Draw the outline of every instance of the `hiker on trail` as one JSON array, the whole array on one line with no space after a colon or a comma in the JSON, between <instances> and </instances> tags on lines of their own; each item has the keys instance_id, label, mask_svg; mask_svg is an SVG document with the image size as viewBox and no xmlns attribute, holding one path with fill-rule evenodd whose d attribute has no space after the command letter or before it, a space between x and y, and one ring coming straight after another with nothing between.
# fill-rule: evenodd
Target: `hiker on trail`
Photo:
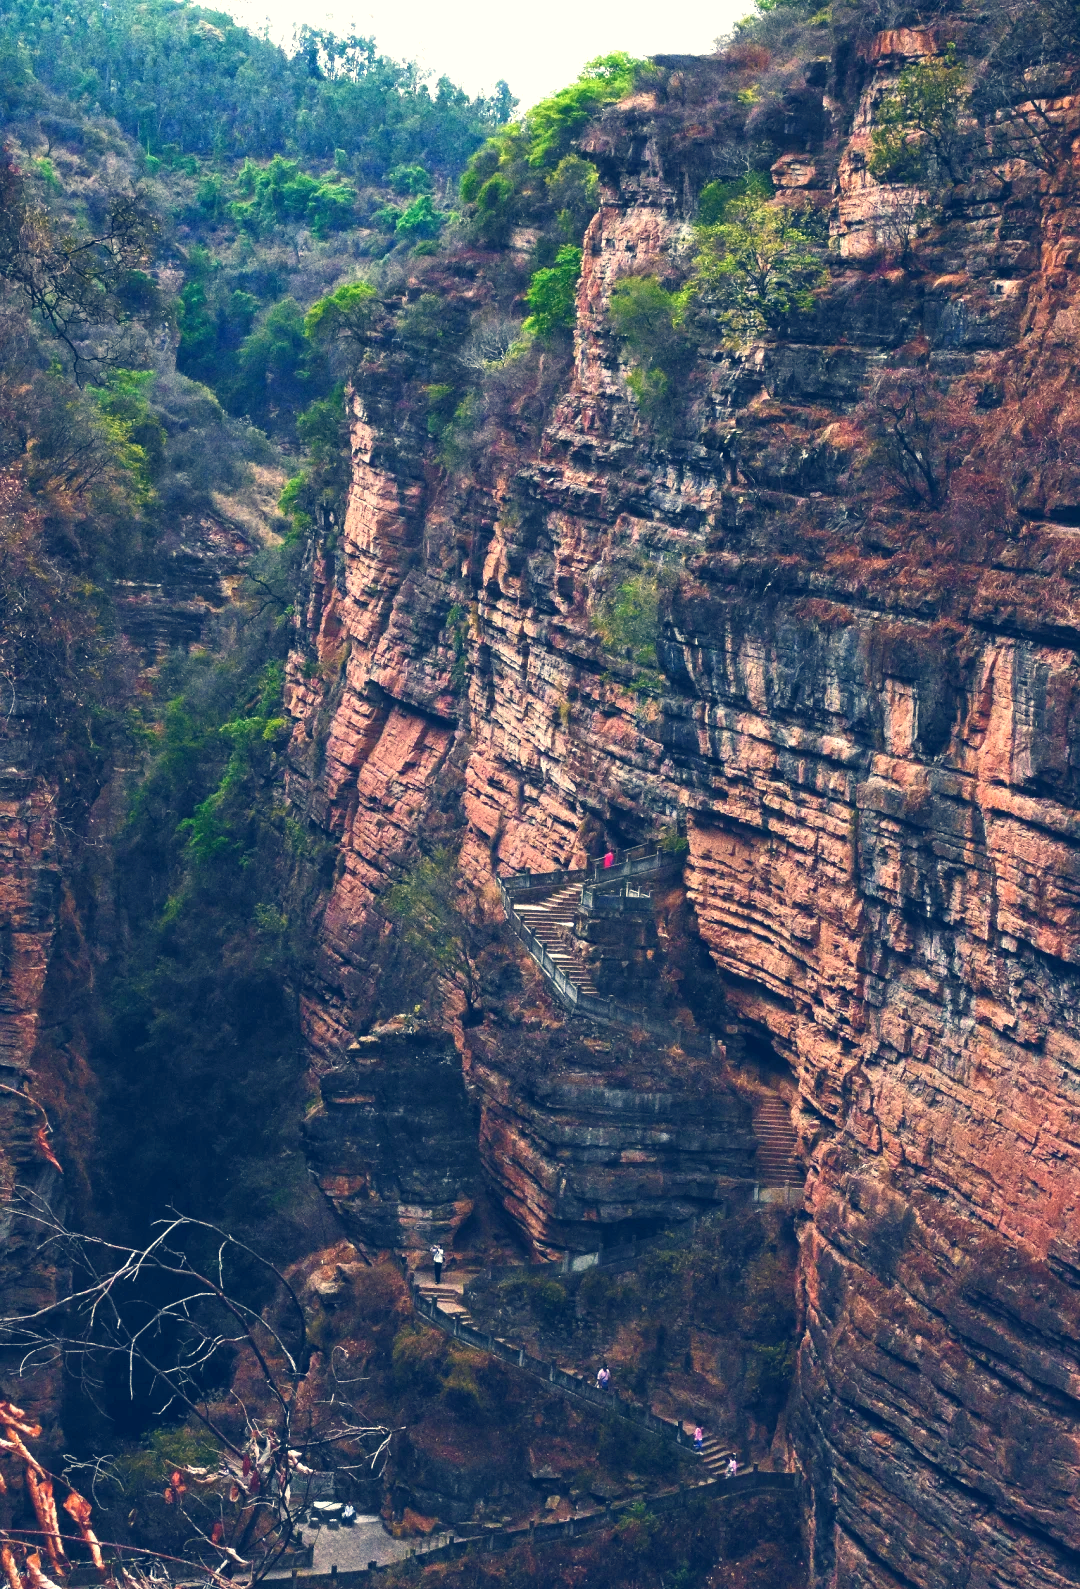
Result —
<instances>
[{"instance_id":1,"label":"hiker on trail","mask_svg":"<svg viewBox=\"0 0 1080 1589\"><path fill-rule=\"evenodd\" d=\"M738 1469L737 1458L733 1455L729 1459L726 1471L728 1476L736 1476Z\"/></svg>"},{"instance_id":2,"label":"hiker on trail","mask_svg":"<svg viewBox=\"0 0 1080 1589\"><path fill-rule=\"evenodd\" d=\"M609 851L603 856L603 865L605 869L612 867L615 859L614 853Z\"/></svg>"},{"instance_id":3,"label":"hiker on trail","mask_svg":"<svg viewBox=\"0 0 1080 1589\"><path fill-rule=\"evenodd\" d=\"M702 1428L699 1424L694 1431L693 1438L694 1448L696 1452L701 1453L704 1437Z\"/></svg>"},{"instance_id":4,"label":"hiker on trail","mask_svg":"<svg viewBox=\"0 0 1080 1589\"><path fill-rule=\"evenodd\" d=\"M443 1265L444 1261L444 1248L440 1245L436 1244L431 1249L436 1284L441 1283Z\"/></svg>"},{"instance_id":5,"label":"hiker on trail","mask_svg":"<svg viewBox=\"0 0 1080 1589\"><path fill-rule=\"evenodd\" d=\"M605 1362L598 1371L596 1382L597 1388L605 1391L610 1381L610 1373Z\"/></svg>"}]
</instances>

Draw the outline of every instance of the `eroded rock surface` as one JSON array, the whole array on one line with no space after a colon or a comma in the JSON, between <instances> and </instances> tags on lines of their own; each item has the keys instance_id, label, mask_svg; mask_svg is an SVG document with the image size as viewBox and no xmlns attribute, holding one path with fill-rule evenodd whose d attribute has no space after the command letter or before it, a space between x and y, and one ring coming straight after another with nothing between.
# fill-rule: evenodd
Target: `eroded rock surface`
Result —
<instances>
[{"instance_id":1,"label":"eroded rock surface","mask_svg":"<svg viewBox=\"0 0 1080 1589\"><path fill-rule=\"evenodd\" d=\"M1008 448L1027 446L1008 394L980 419L981 476L940 516L859 496L849 424L875 367L901 350L958 383L968 405L1021 369L1045 416L1071 402L1080 214L1036 179L970 183L913 270L856 268L881 237L884 197L865 172L873 96L935 39L895 33L813 77L789 117L781 187L820 195L847 256L797 340L778 338L741 357L703 340L688 390L693 424L663 447L632 407L604 308L613 283L628 271L672 272L717 133L707 111L714 64L682 76L682 99L641 96L588 135L604 179L604 202L586 237L573 379L537 458L497 467L488 489L429 477L388 427L382 394L357 388L354 483L340 567L316 566L307 638L349 651L336 684L292 673L297 795L341 842L342 863L323 927L320 978L309 992L309 1026L316 1053L346 1036L370 988L379 896L448 800L460 800L468 823L462 867L481 893L494 866L541 869L579 860L594 843L635 843L682 814L689 843L684 882L725 993L732 1039L764 1045L793 1072L810 1181L801 1270L805 1312L790 1458L807 1476L816 1583L850 1586L1066 1585L1080 1562L1079 1274L1080 1122L1077 572L1073 529L1080 479L1068 449L1032 449L1022 518L1003 516L983 494ZM513 1073L491 1026L469 1044L487 1166L538 1248L552 1248L607 1198L630 1217L685 1192L699 1170L684 1113L669 1110L670 1150L634 1176L610 1163L619 1110L569 1054L542 1088ZM630 662L606 655L589 617L604 569L648 566L662 554L682 566L662 627L663 697L642 700ZM471 610L469 692L454 689L446 617L456 602ZM465 557L454 556L453 514L467 527Z\"/></svg>"}]
</instances>

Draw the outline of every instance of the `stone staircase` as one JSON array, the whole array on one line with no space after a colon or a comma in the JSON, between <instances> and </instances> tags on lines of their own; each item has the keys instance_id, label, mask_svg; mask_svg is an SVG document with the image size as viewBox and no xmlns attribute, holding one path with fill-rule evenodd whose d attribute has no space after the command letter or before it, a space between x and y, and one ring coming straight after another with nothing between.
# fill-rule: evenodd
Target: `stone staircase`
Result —
<instances>
[{"instance_id":1,"label":"stone staircase","mask_svg":"<svg viewBox=\"0 0 1080 1589\"><path fill-rule=\"evenodd\" d=\"M572 882L537 902L516 905L517 914L543 946L553 961L584 994L600 997L600 993L589 971L572 943L573 926L581 895L581 884Z\"/></svg>"},{"instance_id":2,"label":"stone staircase","mask_svg":"<svg viewBox=\"0 0 1080 1589\"><path fill-rule=\"evenodd\" d=\"M806 1172L797 1158L797 1136L791 1120L790 1107L779 1093L766 1093L759 1096L753 1107L753 1131L758 1143L756 1173L759 1183L764 1186L791 1186L804 1184Z\"/></svg>"},{"instance_id":3,"label":"stone staircase","mask_svg":"<svg viewBox=\"0 0 1080 1589\"><path fill-rule=\"evenodd\" d=\"M708 1436L704 1439L700 1455L712 1478L726 1476L729 1460L735 1454L731 1448L726 1446L715 1436Z\"/></svg>"},{"instance_id":4,"label":"stone staircase","mask_svg":"<svg viewBox=\"0 0 1080 1589\"><path fill-rule=\"evenodd\" d=\"M416 1274L413 1280L414 1289L419 1295L435 1305L445 1318L455 1321L457 1326L479 1330L483 1328L472 1316L463 1297L464 1290L473 1272L456 1271L452 1279L445 1279L436 1283L433 1277ZM705 1437L699 1456L711 1479L728 1477L728 1462L736 1452L713 1434ZM687 1445L692 1437L693 1423L683 1421L683 1432ZM502 1337L494 1336L493 1339L503 1346L517 1350L513 1343Z\"/></svg>"}]
</instances>

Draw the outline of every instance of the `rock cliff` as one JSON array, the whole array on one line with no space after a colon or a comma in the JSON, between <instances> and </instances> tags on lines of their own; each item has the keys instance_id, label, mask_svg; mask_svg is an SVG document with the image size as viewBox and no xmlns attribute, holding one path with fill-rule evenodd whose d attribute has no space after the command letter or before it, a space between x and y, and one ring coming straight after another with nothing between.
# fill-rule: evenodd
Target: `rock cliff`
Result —
<instances>
[{"instance_id":1,"label":"rock cliff","mask_svg":"<svg viewBox=\"0 0 1080 1589\"><path fill-rule=\"evenodd\" d=\"M688 841L685 889L724 998L729 1061L752 1051L794 1079L808 1185L800 1267L805 1320L791 1421L791 1460L806 1476L815 1583L850 1586L1067 1585L1080 1571L1080 1083L1077 727L1080 481L1072 422L1080 219L1068 184L1026 165L980 157L911 261L883 255L897 194L870 179L865 156L875 101L903 63L942 49L946 35L910 32L847 40L800 72L770 124L780 196L801 195L829 215L837 260L811 317L742 355L703 333L687 390L690 418L673 441L661 441L632 402L606 309L613 283L629 273L678 274L696 194L712 173L728 92L748 82L746 60L666 66L658 89L610 110L584 140L603 175L603 200L586 236L571 381L535 457L507 444L484 481L445 478L400 417L407 376L388 354L361 369L353 401L353 485L339 545L317 558L291 678L295 801L339 840L341 861L320 930L320 966L307 998L313 1055L331 1057L367 1018L382 930L378 897L430 827L464 813L463 873L482 895L494 867L545 869L579 859L594 843L634 843L681 816ZM600 1195L636 1216L693 1181L695 1152L682 1107L670 1110L668 1164L598 1190L587 1150L623 1106L585 1076L573 1034L538 1088L511 1082L505 1037L491 1020L468 1044L469 1081L481 1103L480 1147L492 1176L537 1245L554 1247ZM923 371L970 424L947 506L919 505L859 473L873 373L889 366ZM641 693L632 662L608 655L591 619L604 570L657 565L679 567L663 603L660 694ZM468 685L455 680L454 606L468 613ZM1065 99L1049 107L1064 127L1076 113ZM686 1068L691 1098L714 1085Z\"/></svg>"}]
</instances>

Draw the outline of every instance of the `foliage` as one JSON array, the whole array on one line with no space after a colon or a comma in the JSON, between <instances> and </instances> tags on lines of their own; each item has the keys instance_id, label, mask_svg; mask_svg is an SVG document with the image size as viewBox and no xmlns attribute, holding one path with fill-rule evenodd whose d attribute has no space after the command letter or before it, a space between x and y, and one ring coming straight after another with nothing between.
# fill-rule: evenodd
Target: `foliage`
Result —
<instances>
[{"instance_id":1,"label":"foliage","mask_svg":"<svg viewBox=\"0 0 1080 1589\"><path fill-rule=\"evenodd\" d=\"M334 340L349 339L362 349L366 344L371 327L379 307L378 297L374 287L365 282L354 282L343 285L330 294L317 301L305 315L303 325L304 333L312 342L323 345Z\"/></svg>"},{"instance_id":2,"label":"foliage","mask_svg":"<svg viewBox=\"0 0 1080 1589\"><path fill-rule=\"evenodd\" d=\"M587 195L595 194L595 182L581 168L591 162L563 166L575 138L604 105L624 97L648 68L646 63L619 52L591 60L575 82L532 108L522 121L499 130L471 159L460 184L461 199L467 204L477 238L491 247L505 246L513 226L526 221L555 221L554 233L563 241L579 239L590 213Z\"/></svg>"},{"instance_id":3,"label":"foliage","mask_svg":"<svg viewBox=\"0 0 1080 1589\"><path fill-rule=\"evenodd\" d=\"M957 58L955 45L950 43L941 57L908 65L901 73L897 86L882 97L874 111L869 170L877 179L894 182L939 185L943 176L954 182L960 180L962 143L961 118L967 102L965 70Z\"/></svg>"},{"instance_id":4,"label":"foliage","mask_svg":"<svg viewBox=\"0 0 1080 1589\"><path fill-rule=\"evenodd\" d=\"M349 426L343 385L339 385L328 397L315 402L298 417L296 429L307 454L305 467L289 479L279 500L279 510L291 520L296 531L308 530L315 525L320 509L341 521L350 479L348 440Z\"/></svg>"},{"instance_id":5,"label":"foliage","mask_svg":"<svg viewBox=\"0 0 1080 1589\"><path fill-rule=\"evenodd\" d=\"M559 249L554 266L534 272L526 294L526 300L532 312L525 322L525 330L547 339L574 327L576 312L576 286L581 272L582 252L580 247L568 244Z\"/></svg>"},{"instance_id":6,"label":"foliage","mask_svg":"<svg viewBox=\"0 0 1080 1589\"><path fill-rule=\"evenodd\" d=\"M281 711L283 665L290 629L283 616L291 577L288 550L257 561L244 593L249 617L226 654L175 658L162 667L147 705L148 762L115 847L115 907L123 927L101 988L103 1017L92 1060L102 1085L98 1185L111 1188L116 1228L140 1233L154 1213L178 1200L191 1212L226 1219L235 1232L276 1224L282 1241L283 1203L306 1196L298 1154L283 1164L282 1151L297 1129L291 1089L302 1070L295 999L289 982L306 957L303 934L276 908L298 847L287 839L273 793L286 726Z\"/></svg>"},{"instance_id":7,"label":"foliage","mask_svg":"<svg viewBox=\"0 0 1080 1589\"><path fill-rule=\"evenodd\" d=\"M440 233L445 217L435 210L431 198L424 193L413 201L399 217L395 225L395 235L400 238L411 240L433 239Z\"/></svg>"},{"instance_id":8,"label":"foliage","mask_svg":"<svg viewBox=\"0 0 1080 1589\"><path fill-rule=\"evenodd\" d=\"M91 335L106 321L118 326L130 317L125 300L134 284L150 282L146 273L156 246L158 221L141 191L108 194L100 226L90 229L80 225L61 232L44 210L34 204L11 154L0 150L0 281L7 283L23 298L50 336L63 345L77 378L86 370L116 361L116 357L89 342ZM146 309L157 309L157 293L151 289Z\"/></svg>"},{"instance_id":9,"label":"foliage","mask_svg":"<svg viewBox=\"0 0 1080 1589\"><path fill-rule=\"evenodd\" d=\"M462 897L458 887L455 853L441 846L415 864L403 880L390 890L383 906L388 917L397 923L406 943L429 960L438 973L459 989L466 1001L465 1018L467 1023L477 1017L480 986L478 959L486 936L470 902Z\"/></svg>"},{"instance_id":10,"label":"foliage","mask_svg":"<svg viewBox=\"0 0 1080 1589\"><path fill-rule=\"evenodd\" d=\"M160 420L153 412L147 399L147 389L155 380L154 372L113 369L103 373L98 384L91 388L89 394L100 414L117 463L133 480L135 500L146 503L152 495L154 478L160 473L165 458L165 433Z\"/></svg>"},{"instance_id":11,"label":"foliage","mask_svg":"<svg viewBox=\"0 0 1080 1589\"><path fill-rule=\"evenodd\" d=\"M307 225L316 237L325 237L329 232L349 226L355 219L355 190L338 179L320 180L303 171L299 161L276 156L261 170L248 159L237 180L238 191L247 195L247 199L231 204L231 215L238 225L256 234L293 222Z\"/></svg>"},{"instance_id":12,"label":"foliage","mask_svg":"<svg viewBox=\"0 0 1080 1589\"><path fill-rule=\"evenodd\" d=\"M948 383L923 368L878 371L858 412L873 445L870 464L884 469L913 506L921 504L938 509L948 497L950 478L970 450L975 434L973 417L967 404L949 392Z\"/></svg>"},{"instance_id":13,"label":"foliage","mask_svg":"<svg viewBox=\"0 0 1080 1589\"><path fill-rule=\"evenodd\" d=\"M301 27L291 54L237 24L222 12L156 0L114 0L107 9L89 0L62 6L59 0L8 0L5 21L26 52L23 70L85 109L101 104L142 147L165 165L178 167L185 158L268 157L293 149L305 158L333 159L336 151L347 151L355 173L368 181L385 179L387 172L415 165L455 174L487 134L507 121L514 103L503 83L492 98L471 99L443 77L432 92L415 66L398 64L379 54L372 39Z\"/></svg>"},{"instance_id":14,"label":"foliage","mask_svg":"<svg viewBox=\"0 0 1080 1589\"><path fill-rule=\"evenodd\" d=\"M571 142L604 105L623 98L633 90L638 75L646 69L645 64L622 51L591 59L575 83L533 106L526 119L529 142L528 162L535 167L550 169L568 152Z\"/></svg>"},{"instance_id":15,"label":"foliage","mask_svg":"<svg viewBox=\"0 0 1080 1589\"><path fill-rule=\"evenodd\" d=\"M697 229L698 248L687 298L701 297L715 307L730 344L738 346L769 331L779 330L793 315L807 313L813 305L813 292L828 280L819 245L787 208L771 204L756 194L727 202L724 221Z\"/></svg>"},{"instance_id":16,"label":"foliage","mask_svg":"<svg viewBox=\"0 0 1080 1589\"><path fill-rule=\"evenodd\" d=\"M768 201L773 191L771 179L767 172L749 171L739 177L728 180L716 180L706 185L699 196L697 222L699 226L710 227L722 223L729 203L736 199L748 197L757 197Z\"/></svg>"},{"instance_id":17,"label":"foliage","mask_svg":"<svg viewBox=\"0 0 1080 1589\"><path fill-rule=\"evenodd\" d=\"M433 187L431 176L421 164L399 165L389 173L388 180L389 186L398 194L419 195L431 193Z\"/></svg>"},{"instance_id":18,"label":"foliage","mask_svg":"<svg viewBox=\"0 0 1080 1589\"><path fill-rule=\"evenodd\" d=\"M307 338L304 312L291 296L276 302L240 345L236 362L236 374L227 391L228 406L235 412L245 413L265 429L292 420L314 398L324 394L329 386L329 373L320 350Z\"/></svg>"},{"instance_id":19,"label":"foliage","mask_svg":"<svg viewBox=\"0 0 1080 1589\"><path fill-rule=\"evenodd\" d=\"M588 222L597 209L599 184L596 169L591 162L575 154L568 154L563 157L555 169L547 178L548 196L555 211L557 224L568 241L581 237Z\"/></svg>"},{"instance_id":20,"label":"foliage","mask_svg":"<svg viewBox=\"0 0 1080 1589\"><path fill-rule=\"evenodd\" d=\"M612 291L609 310L612 323L633 366L627 382L643 413L664 433L673 430L685 389L685 383L695 352L682 327L685 300L681 294L666 291L654 276L622 278Z\"/></svg>"},{"instance_id":21,"label":"foliage","mask_svg":"<svg viewBox=\"0 0 1080 1589\"><path fill-rule=\"evenodd\" d=\"M660 579L654 573L637 573L622 581L607 598L593 618L593 625L609 650L623 654L640 666L654 668L657 662L656 644L659 636Z\"/></svg>"}]
</instances>

